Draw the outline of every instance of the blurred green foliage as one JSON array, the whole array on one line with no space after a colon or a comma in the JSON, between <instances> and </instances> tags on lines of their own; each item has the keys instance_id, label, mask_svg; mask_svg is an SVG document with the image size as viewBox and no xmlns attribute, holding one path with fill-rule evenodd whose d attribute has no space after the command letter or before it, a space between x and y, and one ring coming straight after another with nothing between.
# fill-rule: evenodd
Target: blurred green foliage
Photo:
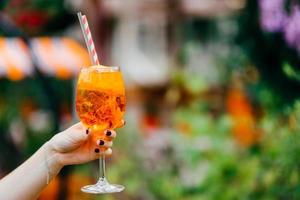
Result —
<instances>
[{"instance_id":1,"label":"blurred green foliage","mask_svg":"<svg viewBox=\"0 0 300 200\"><path fill-rule=\"evenodd\" d=\"M299 199L300 179L300 163L299 159L300 147L300 101L286 110L284 116L265 115L261 120L259 125L263 131L263 135L259 143L251 148L244 148L237 145L234 138L230 133L231 123L230 117L224 114L215 119L210 119L210 113L202 110L195 110L185 107L178 109L175 114L173 123L188 123L192 128L190 134L174 129L169 132L144 138L139 133L138 128L129 130L125 128L119 132L119 136L115 147L118 157L108 169L108 175L113 181L121 182L127 186L126 192L133 199L178 199L190 200L199 199L208 200L215 199L226 200L243 199L247 200L258 199ZM167 137L167 143L155 149L149 149L144 145L146 140L151 142L152 138ZM148 155L155 153L155 158L149 161ZM163 162L166 165L160 166Z\"/></svg>"},{"instance_id":2,"label":"blurred green foliage","mask_svg":"<svg viewBox=\"0 0 300 200\"><path fill-rule=\"evenodd\" d=\"M247 55L248 61L256 66L261 75L261 84L266 85L276 98L277 100L277 107L283 108L283 105L288 105L294 102L295 99L299 98L299 94L295 91L300 91L300 83L297 78L295 80L295 72L299 71L299 56L296 50L288 46L283 37L283 34L279 33L267 33L262 31L259 18L260 16L258 4L259 4L259 0L252 1L247 1L246 7L238 18L238 34L235 42L240 46L243 52Z\"/></svg>"}]
</instances>

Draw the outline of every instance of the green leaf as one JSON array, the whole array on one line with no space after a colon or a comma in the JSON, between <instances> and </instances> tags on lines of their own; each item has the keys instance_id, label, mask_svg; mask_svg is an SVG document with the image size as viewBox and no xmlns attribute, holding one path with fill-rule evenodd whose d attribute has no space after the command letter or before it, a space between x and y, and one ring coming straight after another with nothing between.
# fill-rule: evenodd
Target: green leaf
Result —
<instances>
[{"instance_id":1,"label":"green leaf","mask_svg":"<svg viewBox=\"0 0 300 200\"><path fill-rule=\"evenodd\" d=\"M300 71L295 70L289 63L285 62L282 67L282 69L285 75L290 78L294 80L300 81Z\"/></svg>"}]
</instances>

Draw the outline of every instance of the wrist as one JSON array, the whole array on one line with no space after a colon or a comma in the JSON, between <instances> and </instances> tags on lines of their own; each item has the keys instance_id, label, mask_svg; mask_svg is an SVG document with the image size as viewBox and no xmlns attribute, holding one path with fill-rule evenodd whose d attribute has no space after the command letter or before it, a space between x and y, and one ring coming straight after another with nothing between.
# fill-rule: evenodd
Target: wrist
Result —
<instances>
[{"instance_id":1,"label":"wrist","mask_svg":"<svg viewBox=\"0 0 300 200\"><path fill-rule=\"evenodd\" d=\"M49 141L43 145L45 160L46 163L50 174L56 175L61 169L64 165L60 162L60 156L58 152L56 151L55 150Z\"/></svg>"}]
</instances>

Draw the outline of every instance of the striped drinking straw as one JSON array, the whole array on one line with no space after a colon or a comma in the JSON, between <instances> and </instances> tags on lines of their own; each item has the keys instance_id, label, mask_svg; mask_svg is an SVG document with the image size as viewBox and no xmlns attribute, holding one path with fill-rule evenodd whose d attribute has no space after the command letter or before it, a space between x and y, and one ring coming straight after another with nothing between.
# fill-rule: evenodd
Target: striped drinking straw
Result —
<instances>
[{"instance_id":1,"label":"striped drinking straw","mask_svg":"<svg viewBox=\"0 0 300 200\"><path fill-rule=\"evenodd\" d=\"M99 65L99 62L95 47L90 30L86 16L81 14L81 12L79 12L77 13L80 24L82 30L86 45L87 46L90 57L91 60L94 65Z\"/></svg>"}]
</instances>

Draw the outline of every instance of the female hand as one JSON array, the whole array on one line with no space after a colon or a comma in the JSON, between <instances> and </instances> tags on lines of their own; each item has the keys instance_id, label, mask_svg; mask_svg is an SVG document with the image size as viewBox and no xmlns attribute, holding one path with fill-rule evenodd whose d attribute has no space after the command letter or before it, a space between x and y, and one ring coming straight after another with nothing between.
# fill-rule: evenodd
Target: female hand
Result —
<instances>
[{"instance_id":1,"label":"female hand","mask_svg":"<svg viewBox=\"0 0 300 200\"><path fill-rule=\"evenodd\" d=\"M111 149L112 145L112 141L116 136L116 132L112 130L105 130L103 135L106 135L100 139L102 140L93 141L90 136L93 132L91 130L84 127L82 123L77 123L69 128L55 135L48 143L49 148L51 152L50 153L56 160L57 164L61 167L66 166L64 165L79 164L84 163L98 158L103 155L109 155L113 153Z\"/></svg>"},{"instance_id":2,"label":"female hand","mask_svg":"<svg viewBox=\"0 0 300 200\"><path fill-rule=\"evenodd\" d=\"M57 134L47 142L36 152L16 169L0 180L0 193L1 199L20 199L21 195L23 200L27 200L36 199L42 190L59 172L62 167L66 165L84 163L98 158L102 155L110 155L112 152L111 148L112 144L112 140L116 137L116 132L111 130L104 131L104 134L99 134L102 138L99 140L93 141L92 132L87 130L80 122ZM120 124L120 126L124 125L124 119ZM11 189L13 185L14 190Z\"/></svg>"}]
</instances>

